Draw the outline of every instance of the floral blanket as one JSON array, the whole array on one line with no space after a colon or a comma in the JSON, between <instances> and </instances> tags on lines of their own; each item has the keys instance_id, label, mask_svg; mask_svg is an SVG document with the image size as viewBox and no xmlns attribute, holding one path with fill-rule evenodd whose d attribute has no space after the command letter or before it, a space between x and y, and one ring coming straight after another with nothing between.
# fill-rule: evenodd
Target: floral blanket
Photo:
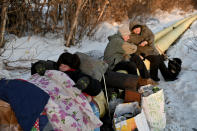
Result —
<instances>
[{"instance_id":1,"label":"floral blanket","mask_svg":"<svg viewBox=\"0 0 197 131\"><path fill-rule=\"evenodd\" d=\"M89 103L86 98L81 92L81 91L74 87L73 86L75 83L64 73L59 71L51 70L47 70L44 76L40 76L37 74L33 75L28 81L36 85L49 94L50 96L48 103L45 108L47 113L48 118L55 130L56 131L90 131L102 125L102 123L94 114Z\"/></svg>"}]
</instances>

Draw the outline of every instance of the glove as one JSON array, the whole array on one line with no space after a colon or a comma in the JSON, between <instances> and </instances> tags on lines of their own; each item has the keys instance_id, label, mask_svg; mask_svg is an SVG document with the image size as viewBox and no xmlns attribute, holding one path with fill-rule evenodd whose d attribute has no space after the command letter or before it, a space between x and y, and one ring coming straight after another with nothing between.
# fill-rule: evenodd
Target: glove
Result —
<instances>
[{"instance_id":1,"label":"glove","mask_svg":"<svg viewBox=\"0 0 197 131\"><path fill-rule=\"evenodd\" d=\"M76 87L81 90L83 90L87 88L90 82L89 78L85 76L83 77L82 77L79 79L78 80L76 83Z\"/></svg>"},{"instance_id":2,"label":"glove","mask_svg":"<svg viewBox=\"0 0 197 131\"><path fill-rule=\"evenodd\" d=\"M125 42L122 44L122 49L124 50L125 54L129 55L135 53L137 50L137 46L131 43Z\"/></svg>"}]
</instances>

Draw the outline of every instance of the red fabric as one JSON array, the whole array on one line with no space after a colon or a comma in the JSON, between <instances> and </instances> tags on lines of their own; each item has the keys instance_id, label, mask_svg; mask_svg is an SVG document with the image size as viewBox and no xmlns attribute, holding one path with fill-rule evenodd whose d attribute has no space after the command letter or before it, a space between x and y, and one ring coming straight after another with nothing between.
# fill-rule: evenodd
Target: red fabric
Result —
<instances>
[{"instance_id":1,"label":"red fabric","mask_svg":"<svg viewBox=\"0 0 197 131\"><path fill-rule=\"evenodd\" d=\"M40 114L43 115L47 115L45 110Z\"/></svg>"},{"instance_id":2,"label":"red fabric","mask_svg":"<svg viewBox=\"0 0 197 131\"><path fill-rule=\"evenodd\" d=\"M76 71L76 69L72 69L72 68L68 70L66 71Z\"/></svg>"},{"instance_id":3,"label":"red fabric","mask_svg":"<svg viewBox=\"0 0 197 131\"><path fill-rule=\"evenodd\" d=\"M83 92L84 97L85 96L90 96L88 94Z\"/></svg>"},{"instance_id":4,"label":"red fabric","mask_svg":"<svg viewBox=\"0 0 197 131\"><path fill-rule=\"evenodd\" d=\"M83 92L83 95L86 97L90 96L92 98L94 97L87 94L88 93Z\"/></svg>"}]
</instances>

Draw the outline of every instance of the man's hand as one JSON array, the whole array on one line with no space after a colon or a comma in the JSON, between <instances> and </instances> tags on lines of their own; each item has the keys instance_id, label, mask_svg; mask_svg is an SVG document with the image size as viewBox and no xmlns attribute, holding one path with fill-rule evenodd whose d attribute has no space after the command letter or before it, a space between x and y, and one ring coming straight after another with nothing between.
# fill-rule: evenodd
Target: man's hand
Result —
<instances>
[{"instance_id":1,"label":"man's hand","mask_svg":"<svg viewBox=\"0 0 197 131\"><path fill-rule=\"evenodd\" d=\"M126 42L124 42L122 46L122 48L125 52L125 54L129 55L135 53L137 50L137 46L133 44Z\"/></svg>"},{"instance_id":2,"label":"man's hand","mask_svg":"<svg viewBox=\"0 0 197 131\"><path fill-rule=\"evenodd\" d=\"M145 46L149 43L147 41L143 41L138 45L144 47Z\"/></svg>"}]
</instances>

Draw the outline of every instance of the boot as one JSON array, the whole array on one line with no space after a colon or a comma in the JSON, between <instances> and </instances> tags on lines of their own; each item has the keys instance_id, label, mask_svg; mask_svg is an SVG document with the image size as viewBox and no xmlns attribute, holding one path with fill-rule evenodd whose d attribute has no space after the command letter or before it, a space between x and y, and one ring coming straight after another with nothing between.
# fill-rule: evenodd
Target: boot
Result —
<instances>
[{"instance_id":1,"label":"boot","mask_svg":"<svg viewBox=\"0 0 197 131\"><path fill-rule=\"evenodd\" d=\"M159 84L158 83L154 81L150 78L144 79L140 77L138 79L138 85L139 87L142 86L150 84L155 86Z\"/></svg>"}]
</instances>

